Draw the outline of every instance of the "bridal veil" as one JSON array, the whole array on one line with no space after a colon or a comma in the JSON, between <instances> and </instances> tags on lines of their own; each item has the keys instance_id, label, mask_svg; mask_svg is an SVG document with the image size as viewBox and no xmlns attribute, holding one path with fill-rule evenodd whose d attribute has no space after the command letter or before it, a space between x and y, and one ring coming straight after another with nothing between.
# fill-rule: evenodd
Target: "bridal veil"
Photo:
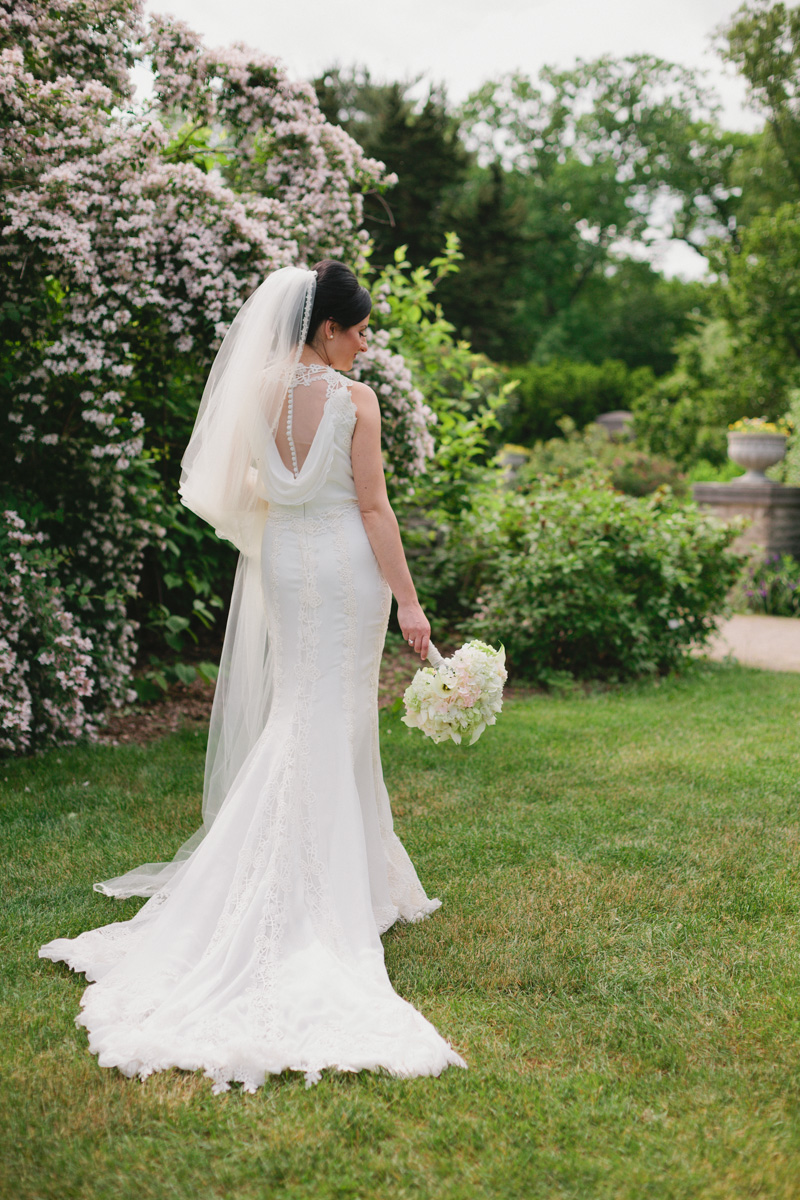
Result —
<instances>
[{"instance_id":1,"label":"bridal veil","mask_svg":"<svg viewBox=\"0 0 800 1200\"><path fill-rule=\"evenodd\" d=\"M272 670L261 584L261 538L268 507L260 477L260 465L267 439L274 436L287 392L306 339L316 288L315 272L287 266L272 273L246 301L231 324L212 365L189 444L183 457L179 492L182 502L240 550L211 716L204 779L202 826L182 845L169 863L145 863L119 876L94 885L95 890L114 897L151 896L163 888L205 837L241 768L266 725L272 694Z\"/></svg>"}]
</instances>

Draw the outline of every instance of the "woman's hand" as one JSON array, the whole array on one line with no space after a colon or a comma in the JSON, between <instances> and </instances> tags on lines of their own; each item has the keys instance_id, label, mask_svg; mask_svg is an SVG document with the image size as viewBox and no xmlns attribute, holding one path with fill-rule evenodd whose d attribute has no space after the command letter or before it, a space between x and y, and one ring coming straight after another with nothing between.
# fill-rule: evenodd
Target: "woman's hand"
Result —
<instances>
[{"instance_id":1,"label":"woman's hand","mask_svg":"<svg viewBox=\"0 0 800 1200\"><path fill-rule=\"evenodd\" d=\"M431 626L418 602L410 603L398 604L398 620L403 636L410 647L424 660L427 656L430 640Z\"/></svg>"}]
</instances>

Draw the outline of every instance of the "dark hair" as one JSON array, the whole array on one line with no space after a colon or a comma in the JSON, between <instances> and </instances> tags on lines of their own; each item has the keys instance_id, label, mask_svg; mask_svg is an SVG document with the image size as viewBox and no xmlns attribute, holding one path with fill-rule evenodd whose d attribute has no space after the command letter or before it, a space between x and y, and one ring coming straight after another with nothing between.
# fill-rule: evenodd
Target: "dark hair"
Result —
<instances>
[{"instance_id":1,"label":"dark hair","mask_svg":"<svg viewBox=\"0 0 800 1200\"><path fill-rule=\"evenodd\" d=\"M306 341L312 341L320 325L329 318L344 328L348 328L365 319L370 314L372 303L368 290L359 284L354 272L342 262L324 258L313 267L317 275L316 291Z\"/></svg>"}]
</instances>

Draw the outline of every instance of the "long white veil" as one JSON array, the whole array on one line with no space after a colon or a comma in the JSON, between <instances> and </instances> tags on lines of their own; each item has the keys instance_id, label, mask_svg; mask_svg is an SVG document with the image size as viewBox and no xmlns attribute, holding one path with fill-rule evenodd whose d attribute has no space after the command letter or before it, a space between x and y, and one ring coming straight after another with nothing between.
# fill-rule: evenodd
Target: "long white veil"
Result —
<instances>
[{"instance_id":1,"label":"long white veil","mask_svg":"<svg viewBox=\"0 0 800 1200\"><path fill-rule=\"evenodd\" d=\"M119 876L93 885L96 890L115 897L150 896L163 888L206 835L267 721L271 697L272 677L266 615L261 592L261 542L267 508L256 465L262 458L265 439L274 435L287 391L306 339L316 285L316 273L288 266L272 273L242 306L231 325L212 365L188 447L183 457L179 492L182 502L240 550L212 710L206 759L201 826L179 849L170 863L145 863Z\"/></svg>"}]
</instances>

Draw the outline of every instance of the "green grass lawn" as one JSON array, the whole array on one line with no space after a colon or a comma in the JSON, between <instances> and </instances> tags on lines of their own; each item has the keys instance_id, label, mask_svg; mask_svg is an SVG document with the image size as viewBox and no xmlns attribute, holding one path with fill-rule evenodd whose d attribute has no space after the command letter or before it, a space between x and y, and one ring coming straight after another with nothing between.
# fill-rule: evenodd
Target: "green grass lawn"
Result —
<instances>
[{"instance_id":1,"label":"green grass lawn","mask_svg":"<svg viewBox=\"0 0 800 1200\"><path fill-rule=\"evenodd\" d=\"M434 746L389 716L382 730L384 765L399 830L430 893L441 896L445 907L427 923L395 929L384 938L389 972L397 990L421 1009L469 1061L469 1071L449 1070L439 1080L329 1075L307 1091L300 1076L276 1077L254 1096L234 1091L216 1098L203 1077L174 1072L139 1083L98 1067L74 1021L84 980L35 956L41 942L133 914L141 901L113 902L91 891L91 882L171 852L195 825L203 764L203 738L189 730L147 747L73 749L0 765L2 812L2 1039L0 1053L0 1196L10 1200L223 1198L554 1198L800 1197L800 754L800 677L699 665L685 677L603 693L515 699L476 747Z\"/></svg>"}]
</instances>

